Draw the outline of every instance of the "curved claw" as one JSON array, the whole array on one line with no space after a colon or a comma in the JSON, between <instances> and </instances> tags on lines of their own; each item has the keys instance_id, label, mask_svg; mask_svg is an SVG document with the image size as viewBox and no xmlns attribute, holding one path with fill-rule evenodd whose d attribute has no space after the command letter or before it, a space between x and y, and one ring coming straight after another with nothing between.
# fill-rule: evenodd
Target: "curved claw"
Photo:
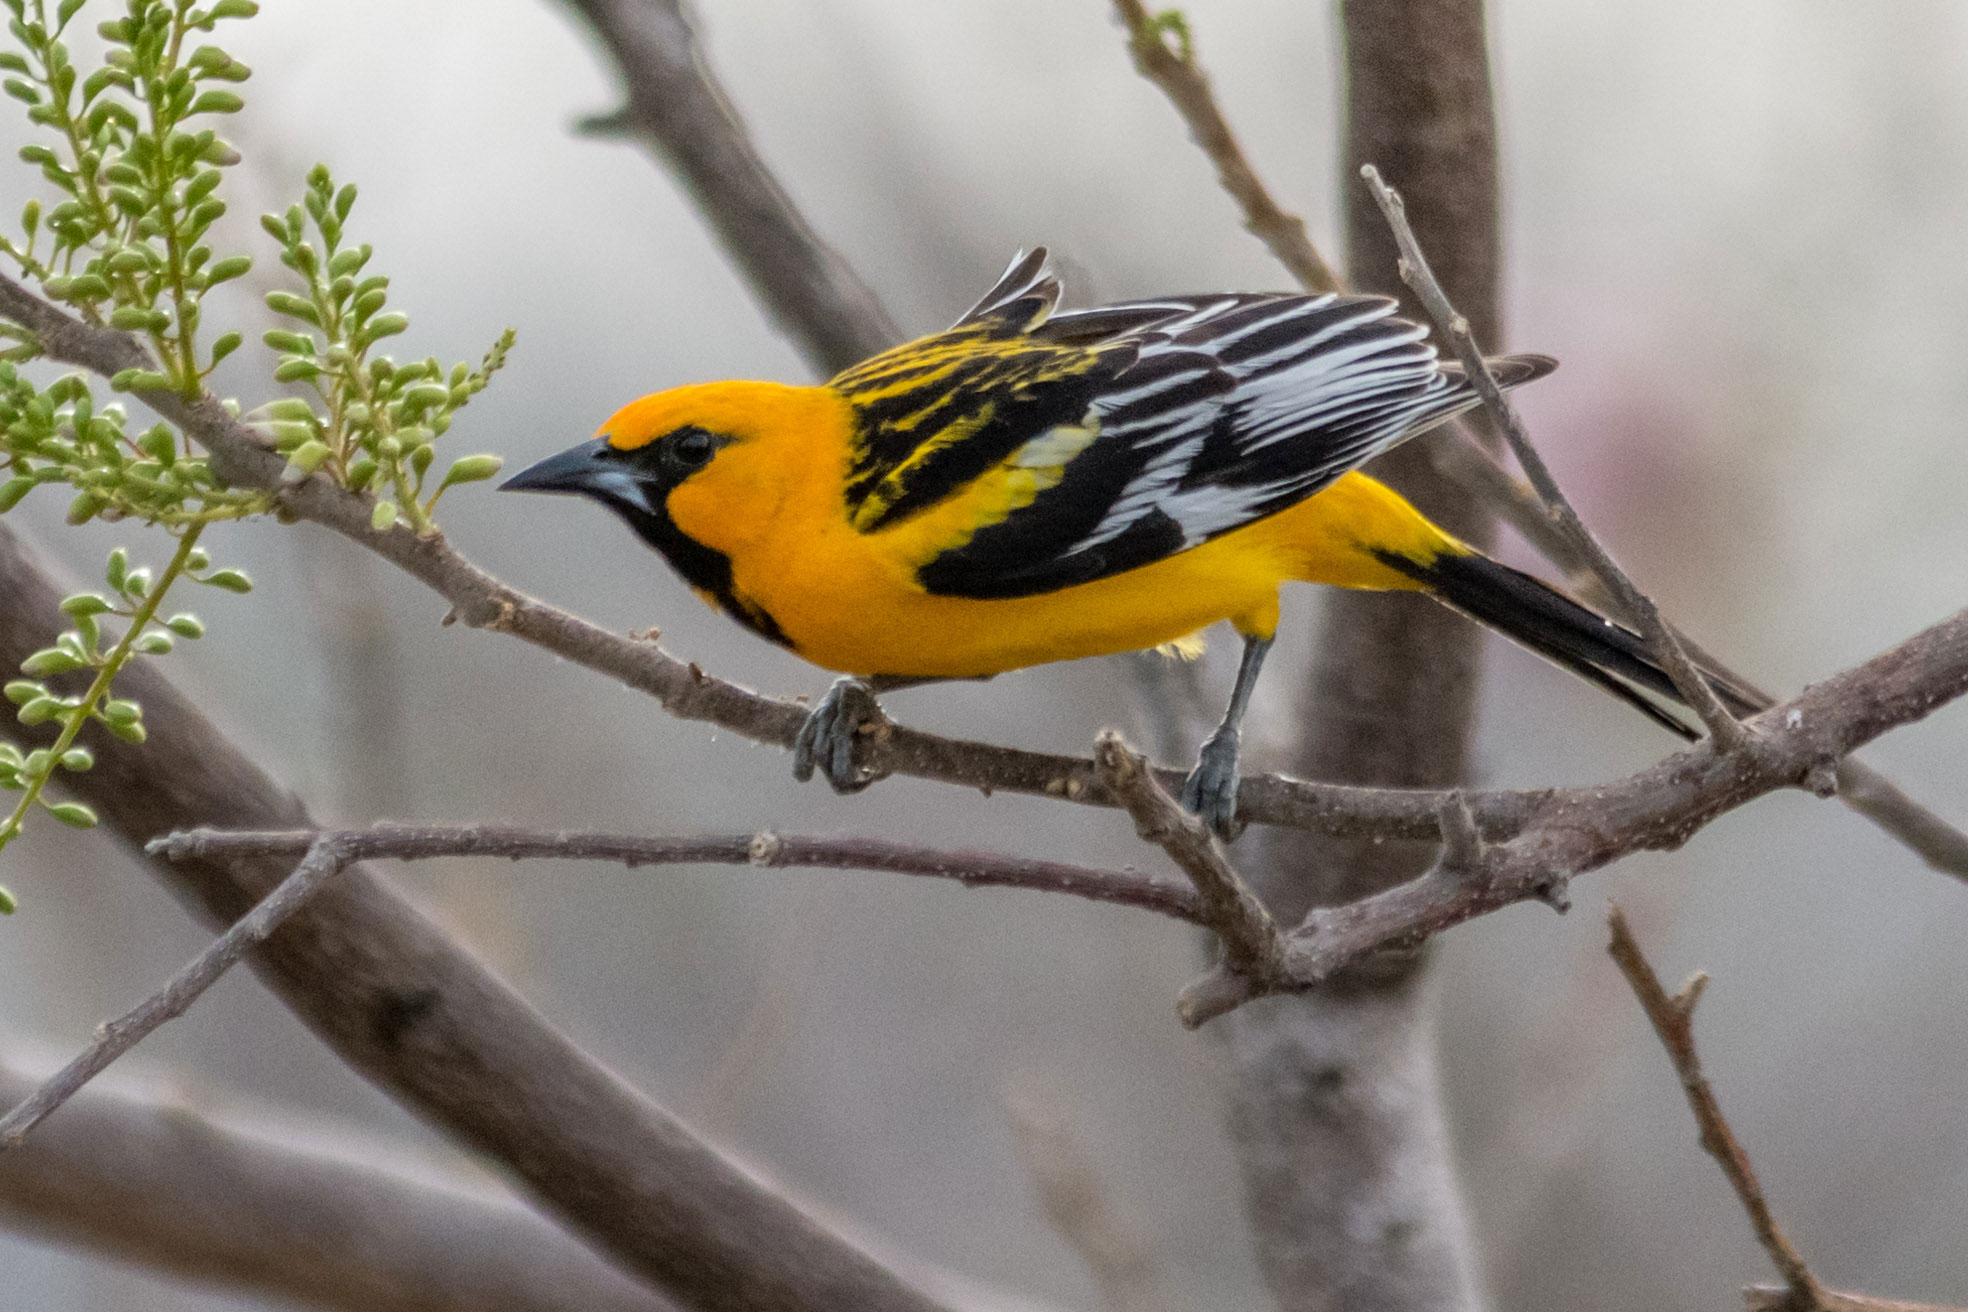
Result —
<instances>
[{"instance_id":1,"label":"curved claw","mask_svg":"<svg viewBox=\"0 0 1968 1312\"><path fill-rule=\"evenodd\" d=\"M1180 800L1184 808L1201 817L1224 842L1232 841L1242 833L1245 824L1235 818L1239 783L1238 762L1241 735L1234 729L1219 728L1201 747L1197 763L1185 780Z\"/></svg>"},{"instance_id":2,"label":"curved claw","mask_svg":"<svg viewBox=\"0 0 1968 1312\"><path fill-rule=\"evenodd\" d=\"M861 791L884 775L858 769L853 760L856 737L865 726L883 720L883 714L868 683L850 675L837 679L800 728L793 746L795 779L807 782L818 769L836 794L849 794Z\"/></svg>"}]
</instances>

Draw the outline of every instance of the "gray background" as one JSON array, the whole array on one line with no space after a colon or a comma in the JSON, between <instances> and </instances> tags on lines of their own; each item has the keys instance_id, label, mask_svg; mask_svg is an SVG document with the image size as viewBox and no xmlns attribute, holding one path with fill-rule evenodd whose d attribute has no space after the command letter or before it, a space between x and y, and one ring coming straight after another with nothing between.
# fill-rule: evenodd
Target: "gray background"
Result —
<instances>
[{"instance_id":1,"label":"gray background","mask_svg":"<svg viewBox=\"0 0 1968 1312\"><path fill-rule=\"evenodd\" d=\"M1514 0L1492 16L1506 183L1509 342L1565 361L1520 403L1562 480L1637 577L1701 640L1777 690L1834 672L1963 604L1967 280L1968 10L1944 0L1849 6L1814 0L1597 6ZM1094 1287L1039 1211L1003 1109L1008 1088L1034 1088L1070 1121L1164 1260L1170 1301L1183 1310L1263 1306L1220 1119L1213 1040L1177 1027L1171 1001L1197 960L1191 933L1144 914L876 876L457 864L402 872L402 882L578 1039L825 1214L879 1246L1060 1307L1093 1307ZM1444 1080L1490 1291L1510 1309L1720 1307L1767 1271L1634 1005L1601 952L1606 898L1619 897L1664 973L1713 972L1699 1027L1713 1077L1791 1232L1826 1282L1913 1298L1968 1299L1968 978L1958 967L1968 896L1836 806L1780 795L1721 821L1680 854L1641 857L1581 883L1570 917L1522 907L1454 931L1439 942ZM445 441L524 462L575 441L637 393L713 376L803 377L672 184L631 148L570 137L575 117L612 108L609 73L554 6L531 0L283 0L229 39L254 69L233 196L243 242L318 158L363 189L353 222L415 320L403 352L474 359L505 324L521 334L511 367ZM1160 291L1282 286L1158 93L1137 78L1099 1L702 0L708 50L791 192L913 332L947 323L1023 243L1052 246L1078 303ZM197 598L212 633L168 668L326 814L690 831L866 831L1104 862L1153 861L1116 815L896 780L846 803L791 783L785 755L667 719L641 697L502 639L439 627L435 600L317 531L253 524L222 530L212 547L260 581L251 598ZM24 909L0 927L0 1057L51 1065L204 940L109 841L42 826L0 862ZM818 692L826 677L715 618L597 509L473 490L447 502L451 540L496 573L616 628L659 626L670 651L772 692ZM242 973L136 1055L119 1077L223 1113L262 1116L443 1171L471 1169L338 1065ZM1259 169L1335 255L1335 52L1328 8L1279 0L1195 0L1199 47ZM1484 784L1572 783L1626 773L1669 745L1637 717L1512 649L1494 644L1477 753ZM896 714L926 727L1063 752L1130 715L1123 667L1098 661L893 699ZM55 1311L249 1306L2 1236L0 1305ZM1924 800L1968 823L1968 713L1957 705L1869 754ZM131 528L58 533L55 500L14 520L88 577L116 541L163 549ZM17 213L32 174L0 171L0 213ZM255 330L265 317L245 290L227 307ZM1287 595L1292 626L1319 604L1305 588ZM0 114L8 156L26 128Z\"/></svg>"}]
</instances>

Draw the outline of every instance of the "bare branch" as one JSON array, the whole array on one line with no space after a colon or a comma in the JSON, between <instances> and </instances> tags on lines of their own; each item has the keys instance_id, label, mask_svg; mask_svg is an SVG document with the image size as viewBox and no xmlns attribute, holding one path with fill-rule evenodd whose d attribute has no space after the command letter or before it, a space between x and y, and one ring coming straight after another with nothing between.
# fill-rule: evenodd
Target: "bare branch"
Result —
<instances>
[{"instance_id":1,"label":"bare branch","mask_svg":"<svg viewBox=\"0 0 1968 1312\"><path fill-rule=\"evenodd\" d=\"M1302 220L1280 209L1241 151L1195 57L1187 28L1150 15L1139 0L1114 0L1139 71L1163 90L1191 127L1192 135L1217 166L1220 182L1243 209L1246 226L1263 238L1275 257L1309 292L1342 290L1344 284L1309 243ZM1451 424L1456 439L1421 443L1436 472L1516 529L1545 559L1557 566L1581 595L1629 624L1643 623L1603 581L1590 551L1549 510L1536 489L1504 470L1469 426L1458 420ZM1887 778L1857 760L1841 762L1836 781L1841 799L1941 872L1968 880L1968 836L1905 794ZM1682 647L1745 691L1754 686L1669 625Z\"/></svg>"},{"instance_id":2,"label":"bare branch","mask_svg":"<svg viewBox=\"0 0 1968 1312\"><path fill-rule=\"evenodd\" d=\"M636 137L667 165L692 195L726 251L778 324L822 377L830 375L897 342L902 336L870 288L813 230L759 155L746 127L701 54L695 34L678 0L563 0L567 7L580 15L603 44L623 78L626 100L623 109L585 125L593 133Z\"/></svg>"},{"instance_id":3,"label":"bare branch","mask_svg":"<svg viewBox=\"0 0 1968 1312\"><path fill-rule=\"evenodd\" d=\"M1276 991L1287 983L1281 971L1285 942L1271 915L1229 863L1220 844L1202 820L1186 811L1157 784L1144 759L1130 751L1116 731L1106 730L1096 740L1095 760L1102 782L1129 812L1142 839L1162 847L1196 887L1198 920L1216 933L1223 947L1223 960L1207 975L1184 989L1177 1005L1182 1024L1192 1029L1254 997Z\"/></svg>"},{"instance_id":4,"label":"bare branch","mask_svg":"<svg viewBox=\"0 0 1968 1312\"><path fill-rule=\"evenodd\" d=\"M1372 163L1360 170L1394 233L1401 252L1400 276L1412 287L1448 341L1486 407L1545 506L1546 512L1636 623L1658 662L1668 673L1683 700L1696 713L1713 738L1727 749L1740 750L1747 741L1739 721L1725 708L1649 598L1637 588L1585 526L1545 466L1474 339L1468 321L1457 312L1434 275L1406 217L1401 196L1384 182Z\"/></svg>"},{"instance_id":5,"label":"bare branch","mask_svg":"<svg viewBox=\"0 0 1968 1312\"><path fill-rule=\"evenodd\" d=\"M1670 997L1631 933L1623 914L1616 905L1609 915L1610 944L1607 949L1627 979L1674 1066L1700 1130L1700 1145L1717 1161L1747 1213L1758 1238L1787 1284L1791 1312L1817 1312L1824 1307L1823 1291L1809 1271L1800 1253L1779 1228L1747 1155L1735 1137L1702 1070L1692 1034L1692 1015L1709 978L1698 972Z\"/></svg>"},{"instance_id":6,"label":"bare branch","mask_svg":"<svg viewBox=\"0 0 1968 1312\"><path fill-rule=\"evenodd\" d=\"M198 997L350 863L350 855L331 838L312 842L295 870L277 888L172 977L164 987L129 1012L98 1027L96 1039L85 1050L0 1118L0 1153L17 1146L34 1127L103 1070L167 1021L182 1015Z\"/></svg>"},{"instance_id":7,"label":"bare branch","mask_svg":"<svg viewBox=\"0 0 1968 1312\"><path fill-rule=\"evenodd\" d=\"M499 1163L528 1196L622 1266L686 1305L715 1312L934 1312L942 1306L720 1153L545 1022L539 1013L360 866L351 868L253 954L249 963L259 977L356 1071L469 1150ZM64 778L69 790L94 808L109 831L137 848L160 833L204 825L257 830L313 828L305 808L216 730L154 667L139 663L121 676L120 689L143 705L150 739L140 747L89 729L82 739L97 757L94 770ZM290 872L290 858L151 861L152 872L221 926L241 916ZM0 525L0 667L19 662L61 626L60 592L29 564Z\"/></svg>"},{"instance_id":8,"label":"bare branch","mask_svg":"<svg viewBox=\"0 0 1968 1312\"><path fill-rule=\"evenodd\" d=\"M1474 916L1529 898L1548 898L1568 880L1640 850L1674 850L1719 815L1782 787L1803 787L1809 777L1896 726L1917 720L1968 692L1968 610L1964 610L1864 663L1806 689L1802 695L1755 718L1759 749L1748 759L1707 740L1609 786L1556 790L1514 838L1486 847L1474 872L1451 877L1439 868L1415 880L1341 906L1316 908L1292 934L1287 969L1299 980L1313 983L1375 948L1418 940Z\"/></svg>"},{"instance_id":9,"label":"bare branch","mask_svg":"<svg viewBox=\"0 0 1968 1312\"><path fill-rule=\"evenodd\" d=\"M511 588L450 549L440 534L422 538L402 524L379 534L371 526L371 502L316 475L294 485L283 481L284 461L211 395L189 402L168 389L136 393L146 404L206 447L219 474L232 484L276 491L285 510L362 544L431 588L450 604L450 616L472 627L508 634L651 695L676 718L709 722L757 741L789 748L807 713L801 704L761 696L668 655L655 643L614 634ZM1085 804L1111 806L1117 803L1097 784L1092 761L964 742L894 726L858 740L856 763L869 772L908 775L983 789L1060 797ZM1430 838L1436 835L1435 801L1430 793L1321 784L1275 776L1254 776L1240 786L1238 819L1349 835ZM126 367L151 367L141 346L127 334L83 324L0 273L0 315L33 331L49 357L109 376ZM1487 832L1508 829L1542 794L1534 791L1471 800ZM1162 771L1163 787L1180 788L1179 772Z\"/></svg>"},{"instance_id":10,"label":"bare branch","mask_svg":"<svg viewBox=\"0 0 1968 1312\"><path fill-rule=\"evenodd\" d=\"M263 1129L222 1124L178 1103L156 1103L97 1088L86 1089L18 1149L0 1155L0 1218L26 1232L226 1290L274 1296L334 1312L661 1312L674 1306L637 1284L552 1223L509 1199L409 1177L356 1157L283 1142ZM26 1078L0 1070L0 1103L17 1103L35 1088Z\"/></svg>"},{"instance_id":11,"label":"bare branch","mask_svg":"<svg viewBox=\"0 0 1968 1312\"><path fill-rule=\"evenodd\" d=\"M1274 257L1309 291L1339 291L1341 281L1312 244L1302 219L1279 206L1247 160L1229 124L1216 103L1207 74L1196 61L1187 28L1178 15L1151 16L1140 0L1113 0L1116 13L1127 29L1129 50L1138 71L1160 88L1186 123L1194 140L1215 166L1220 183L1241 209L1246 228L1263 241Z\"/></svg>"},{"instance_id":12,"label":"bare branch","mask_svg":"<svg viewBox=\"0 0 1968 1312\"><path fill-rule=\"evenodd\" d=\"M1822 1290L1820 1306L1824 1312L1963 1312L1956 1307L1912 1302L1834 1290ZM1792 1292L1786 1286L1746 1286L1744 1293L1746 1312L1796 1312Z\"/></svg>"},{"instance_id":13,"label":"bare branch","mask_svg":"<svg viewBox=\"0 0 1968 1312\"><path fill-rule=\"evenodd\" d=\"M418 860L454 856L612 861L629 865L732 864L766 868L825 868L896 873L953 880L969 887L1005 887L1046 891L1151 911L1200 925L1203 921L1192 890L1156 877L1001 854L940 849L873 838L782 835L769 831L735 836L653 837L567 831L546 831L484 825L455 826L386 824L351 830L258 832L197 829L168 835L148 843L147 852L168 860L289 856L330 841L351 860Z\"/></svg>"}]
</instances>

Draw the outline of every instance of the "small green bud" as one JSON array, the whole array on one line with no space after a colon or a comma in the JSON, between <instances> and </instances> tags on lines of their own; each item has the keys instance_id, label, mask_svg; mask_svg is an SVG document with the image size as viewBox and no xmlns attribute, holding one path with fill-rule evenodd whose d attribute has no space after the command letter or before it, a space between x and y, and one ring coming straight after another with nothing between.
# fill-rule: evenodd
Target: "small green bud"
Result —
<instances>
[{"instance_id":1,"label":"small green bud","mask_svg":"<svg viewBox=\"0 0 1968 1312\"><path fill-rule=\"evenodd\" d=\"M189 613L180 613L172 616L164 621L165 626L176 635L188 639L198 639L205 635L205 626L199 618Z\"/></svg>"},{"instance_id":2,"label":"small green bud","mask_svg":"<svg viewBox=\"0 0 1968 1312\"><path fill-rule=\"evenodd\" d=\"M451 464L440 485L440 490L454 485L487 480L495 476L503 466L503 457L487 454L464 456Z\"/></svg>"},{"instance_id":3,"label":"small green bud","mask_svg":"<svg viewBox=\"0 0 1968 1312\"><path fill-rule=\"evenodd\" d=\"M14 680L6 683L1 691L8 701L18 706L38 697L44 697L49 695L45 685L33 680Z\"/></svg>"},{"instance_id":4,"label":"small green bud","mask_svg":"<svg viewBox=\"0 0 1968 1312\"><path fill-rule=\"evenodd\" d=\"M124 591L128 570L128 555L125 548L119 547L112 550L107 561L105 575L106 581L111 588L119 592Z\"/></svg>"},{"instance_id":5,"label":"small green bud","mask_svg":"<svg viewBox=\"0 0 1968 1312\"><path fill-rule=\"evenodd\" d=\"M200 581L230 592L241 594L250 592L252 588L251 580L244 572L232 569L223 569L212 573Z\"/></svg>"},{"instance_id":6,"label":"small green bud","mask_svg":"<svg viewBox=\"0 0 1968 1312\"><path fill-rule=\"evenodd\" d=\"M138 652L148 655L165 655L174 650L175 641L169 633L158 631L151 631L141 635L134 645Z\"/></svg>"},{"instance_id":7,"label":"small green bud","mask_svg":"<svg viewBox=\"0 0 1968 1312\"><path fill-rule=\"evenodd\" d=\"M327 444L316 439L310 439L294 448L288 455L288 474L282 475L289 481L297 482L315 473L332 456L332 450Z\"/></svg>"},{"instance_id":8,"label":"small green bud","mask_svg":"<svg viewBox=\"0 0 1968 1312\"><path fill-rule=\"evenodd\" d=\"M402 333L409 325L409 317L401 312L389 312L383 314L379 314L365 324L361 334L364 339L372 341Z\"/></svg>"},{"instance_id":9,"label":"small green bud","mask_svg":"<svg viewBox=\"0 0 1968 1312\"><path fill-rule=\"evenodd\" d=\"M62 709L60 701L52 697L43 696L31 700L21 706L17 717L21 724L31 727L45 722L55 717Z\"/></svg>"},{"instance_id":10,"label":"small green bud","mask_svg":"<svg viewBox=\"0 0 1968 1312\"><path fill-rule=\"evenodd\" d=\"M46 809L53 817L62 823L78 829L92 828L98 823L96 813L86 805L76 802L60 802L46 805Z\"/></svg>"},{"instance_id":11,"label":"small green bud","mask_svg":"<svg viewBox=\"0 0 1968 1312\"><path fill-rule=\"evenodd\" d=\"M37 483L33 478L25 476L16 476L0 484L0 514L10 510L21 501L24 497Z\"/></svg>"},{"instance_id":12,"label":"small green bud","mask_svg":"<svg viewBox=\"0 0 1968 1312\"><path fill-rule=\"evenodd\" d=\"M147 739L147 730L140 720L124 723L110 723L105 726L108 731L121 740L136 745L142 745Z\"/></svg>"},{"instance_id":13,"label":"small green bud","mask_svg":"<svg viewBox=\"0 0 1968 1312\"><path fill-rule=\"evenodd\" d=\"M228 114L237 112L244 107L244 100L238 95L230 91L214 88L206 90L199 95L188 109L187 114L214 113Z\"/></svg>"},{"instance_id":14,"label":"small green bud","mask_svg":"<svg viewBox=\"0 0 1968 1312\"><path fill-rule=\"evenodd\" d=\"M136 368L118 371L110 380L112 389L118 391L145 391L164 390L170 387L170 380L160 372Z\"/></svg>"},{"instance_id":15,"label":"small green bud","mask_svg":"<svg viewBox=\"0 0 1968 1312\"><path fill-rule=\"evenodd\" d=\"M84 491L76 496L71 502L66 512L65 521L72 526L83 524L101 513L107 506L107 501L94 492Z\"/></svg>"},{"instance_id":16,"label":"small green bud","mask_svg":"<svg viewBox=\"0 0 1968 1312\"><path fill-rule=\"evenodd\" d=\"M223 258L212 264L206 274L208 284L214 285L240 277L249 271L252 265L251 256L236 255Z\"/></svg>"},{"instance_id":17,"label":"small green bud","mask_svg":"<svg viewBox=\"0 0 1968 1312\"><path fill-rule=\"evenodd\" d=\"M299 355L285 357L276 368L274 372L274 379L281 382L310 381L318 377L322 373L321 365L314 359Z\"/></svg>"},{"instance_id":18,"label":"small green bud","mask_svg":"<svg viewBox=\"0 0 1968 1312\"><path fill-rule=\"evenodd\" d=\"M60 763L63 768L71 772L85 772L91 769L95 763L93 753L85 747L71 747L60 757Z\"/></svg>"},{"instance_id":19,"label":"small green bud","mask_svg":"<svg viewBox=\"0 0 1968 1312\"><path fill-rule=\"evenodd\" d=\"M62 612L73 618L103 614L112 609L111 603L99 594L93 593L79 593L64 598L59 607Z\"/></svg>"},{"instance_id":20,"label":"small green bud","mask_svg":"<svg viewBox=\"0 0 1968 1312\"><path fill-rule=\"evenodd\" d=\"M108 724L127 724L139 721L142 716L141 706L130 699L110 698L103 701L99 709L99 716Z\"/></svg>"},{"instance_id":21,"label":"small green bud","mask_svg":"<svg viewBox=\"0 0 1968 1312\"><path fill-rule=\"evenodd\" d=\"M265 345L274 350L285 353L312 357L318 346L311 335L280 329L273 329L264 333L262 339Z\"/></svg>"},{"instance_id":22,"label":"small green bud","mask_svg":"<svg viewBox=\"0 0 1968 1312\"><path fill-rule=\"evenodd\" d=\"M384 500L378 502L372 511L371 524L373 530L380 533L388 530L394 526L400 510L394 501Z\"/></svg>"},{"instance_id":23,"label":"small green bud","mask_svg":"<svg viewBox=\"0 0 1968 1312\"><path fill-rule=\"evenodd\" d=\"M0 915L12 915L17 911L18 905L17 900L4 886L0 886Z\"/></svg>"},{"instance_id":24,"label":"small green bud","mask_svg":"<svg viewBox=\"0 0 1968 1312\"><path fill-rule=\"evenodd\" d=\"M229 331L220 336L213 344L211 350L211 364L215 366L225 358L238 349L244 339L238 331Z\"/></svg>"},{"instance_id":25,"label":"small green bud","mask_svg":"<svg viewBox=\"0 0 1968 1312\"><path fill-rule=\"evenodd\" d=\"M35 652L21 662L20 671L33 679L38 679L70 672L85 667L86 662L57 647L49 647Z\"/></svg>"}]
</instances>

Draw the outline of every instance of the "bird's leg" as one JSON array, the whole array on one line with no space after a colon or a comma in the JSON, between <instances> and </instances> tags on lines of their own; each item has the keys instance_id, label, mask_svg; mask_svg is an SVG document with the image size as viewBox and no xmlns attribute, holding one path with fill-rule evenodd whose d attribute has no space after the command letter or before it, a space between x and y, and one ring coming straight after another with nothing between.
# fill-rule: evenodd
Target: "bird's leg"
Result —
<instances>
[{"instance_id":1,"label":"bird's leg","mask_svg":"<svg viewBox=\"0 0 1968 1312\"><path fill-rule=\"evenodd\" d=\"M1240 745L1240 726L1265 657L1272 644L1272 639L1245 635L1242 657L1230 700L1220 724L1201 747L1196 765L1185 780L1181 799L1184 807L1203 818L1224 841L1233 840L1243 829L1235 818L1239 777L1237 768Z\"/></svg>"},{"instance_id":2,"label":"bird's leg","mask_svg":"<svg viewBox=\"0 0 1968 1312\"><path fill-rule=\"evenodd\" d=\"M852 761L856 738L862 727L884 717L876 698L876 685L893 686L882 680L846 675L836 679L819 703L809 713L793 743L793 770L796 781L810 780L817 767L835 792L843 795L863 790L882 776L859 770Z\"/></svg>"},{"instance_id":3,"label":"bird's leg","mask_svg":"<svg viewBox=\"0 0 1968 1312\"><path fill-rule=\"evenodd\" d=\"M858 770L853 763L854 740L865 726L884 719L876 694L944 681L942 676L850 675L838 678L801 726L793 746L795 779L805 782L819 769L837 794L859 792L883 776ZM978 680L989 680L993 675L976 676Z\"/></svg>"}]
</instances>

